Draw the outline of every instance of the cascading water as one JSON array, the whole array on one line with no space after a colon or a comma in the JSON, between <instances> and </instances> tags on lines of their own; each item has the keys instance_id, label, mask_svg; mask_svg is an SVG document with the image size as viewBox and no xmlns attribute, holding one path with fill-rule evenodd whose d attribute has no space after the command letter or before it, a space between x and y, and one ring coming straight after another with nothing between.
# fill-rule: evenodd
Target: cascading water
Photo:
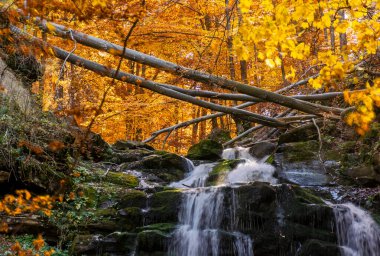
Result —
<instances>
[{"instance_id":1,"label":"cascading water","mask_svg":"<svg viewBox=\"0 0 380 256\"><path fill-rule=\"evenodd\" d=\"M380 255L380 228L370 216L368 213L352 204L342 204L340 205L334 205L334 211L336 222L336 226L339 245L341 246L341 253L345 256L371 256Z\"/></svg>"},{"instance_id":2,"label":"cascading water","mask_svg":"<svg viewBox=\"0 0 380 256\"><path fill-rule=\"evenodd\" d=\"M235 211L238 204L237 199L232 188L231 202L229 202L229 208L225 207L225 189L227 185L246 183L257 180L275 183L277 181L273 178L274 168L269 165L256 160L250 155L248 149L242 148L228 149L223 152L223 159L244 159L244 163L240 164L232 171L227 176L223 184L211 187L205 187L208 175L212 170L216 163L206 164L202 164L194 168L184 180L174 183L170 186L181 188L187 188L184 192L179 214L179 225L169 246L169 255L197 256L210 255L216 256L223 255L253 256L253 242L250 236L236 231L237 227L235 216ZM225 212L230 212L230 218L228 226L222 224ZM225 241L229 241L229 246L227 246Z\"/></svg>"}]
</instances>

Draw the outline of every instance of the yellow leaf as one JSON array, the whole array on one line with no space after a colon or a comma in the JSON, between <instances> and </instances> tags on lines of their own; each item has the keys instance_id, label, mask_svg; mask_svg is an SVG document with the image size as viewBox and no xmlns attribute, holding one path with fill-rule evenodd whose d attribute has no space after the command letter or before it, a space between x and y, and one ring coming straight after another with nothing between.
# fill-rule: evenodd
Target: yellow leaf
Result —
<instances>
[{"instance_id":1,"label":"yellow leaf","mask_svg":"<svg viewBox=\"0 0 380 256\"><path fill-rule=\"evenodd\" d=\"M265 61L266 65L270 67L270 68L274 68L275 66L275 62L271 59L266 59Z\"/></svg>"}]
</instances>

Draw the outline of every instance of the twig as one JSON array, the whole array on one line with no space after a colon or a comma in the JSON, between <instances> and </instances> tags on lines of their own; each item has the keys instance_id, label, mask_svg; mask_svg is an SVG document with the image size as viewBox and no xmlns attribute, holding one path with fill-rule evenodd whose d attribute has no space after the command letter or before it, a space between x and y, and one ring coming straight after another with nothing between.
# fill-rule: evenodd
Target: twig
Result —
<instances>
[{"instance_id":1,"label":"twig","mask_svg":"<svg viewBox=\"0 0 380 256\"><path fill-rule=\"evenodd\" d=\"M314 125L316 128L318 133L319 147L318 153L318 157L323 169L324 169L325 173L327 173L326 169L324 165L324 161L322 160L321 153L323 144L322 143L322 139L319 127L316 122L314 117L312 120Z\"/></svg>"}]
</instances>

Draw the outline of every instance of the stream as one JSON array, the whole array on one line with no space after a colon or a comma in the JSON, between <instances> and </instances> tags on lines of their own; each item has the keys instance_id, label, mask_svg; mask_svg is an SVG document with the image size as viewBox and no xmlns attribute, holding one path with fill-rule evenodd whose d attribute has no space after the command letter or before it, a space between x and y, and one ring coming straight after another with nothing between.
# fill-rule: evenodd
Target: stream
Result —
<instances>
[{"instance_id":1,"label":"stream","mask_svg":"<svg viewBox=\"0 0 380 256\"><path fill-rule=\"evenodd\" d=\"M169 244L169 255L197 256L210 255L216 256L223 255L254 256L255 237L241 231L241 221L237 217L236 210L239 204L238 198L235 194L236 189L246 184L257 181L266 182L275 187L278 181L274 178L275 168L265 162L266 158L256 159L250 155L247 148L232 148L224 150L222 159L242 159L241 163L228 173L217 185L207 187L207 181L209 174L217 163L209 163L201 164L195 167L192 163L188 162L189 173L182 181L171 183L172 187L183 189L182 201L178 215L179 223ZM330 204L334 211L336 233L341 255L346 256L371 256L380 255L380 230L378 226L366 212L352 204L344 204L338 205ZM299 247L294 255L298 255ZM284 220L278 218L278 223ZM281 212L282 208L277 210Z\"/></svg>"}]
</instances>

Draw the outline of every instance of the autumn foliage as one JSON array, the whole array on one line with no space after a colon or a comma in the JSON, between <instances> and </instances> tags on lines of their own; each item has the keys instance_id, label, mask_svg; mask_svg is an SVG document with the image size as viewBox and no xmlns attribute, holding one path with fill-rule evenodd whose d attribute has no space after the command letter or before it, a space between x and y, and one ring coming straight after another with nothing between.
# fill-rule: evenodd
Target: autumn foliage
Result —
<instances>
[{"instance_id":1,"label":"autumn foliage","mask_svg":"<svg viewBox=\"0 0 380 256\"><path fill-rule=\"evenodd\" d=\"M172 2L160 0L106 1L99 0L29 1L27 5L20 0L14 2L8 10L11 21L17 23L20 19L20 13L30 17L25 28L30 33L38 36L51 45L56 45L85 58L96 61L114 70L120 60L109 53L91 50L71 40L65 40L42 33L35 25L35 18L42 18L121 45L134 23L138 22L127 43L127 47L198 70L207 72L273 91L300 80L309 78L309 87L300 89L300 93L308 93L314 90L325 91L344 91L352 88L364 90L358 93L346 93L345 101L357 109L346 117L347 123L354 126L360 135L366 132L374 119L379 95L377 82L370 76L363 76L372 68L371 63L377 58L380 34L379 15L380 4L376 1L366 0L350 0L346 1L330 0L316 1L310 0L218 1L193 0ZM101 134L109 143L119 139L142 140L148 138L151 133L168 126L211 113L211 111L147 91L138 86L117 82L111 86L110 80L75 66L60 62L49 56L49 48L33 51L44 64L45 73L43 80L34 84L33 91L41 96L44 109L54 111L58 114L72 116L83 128L93 123L92 130ZM237 132L234 119L228 115L210 121L174 131L167 139L163 136L153 142L154 146L161 147L164 140L169 150L181 152L191 144L205 137L211 130L217 127ZM185 89L204 89L225 92L225 90L185 79L133 61L123 60L120 69L153 81L177 85ZM274 114L278 109L269 110L259 105L248 109L259 114ZM212 102L232 106L239 102L207 99ZM47 23L49 30L54 30L52 23ZM23 50L29 48L21 45Z\"/></svg>"}]
</instances>

